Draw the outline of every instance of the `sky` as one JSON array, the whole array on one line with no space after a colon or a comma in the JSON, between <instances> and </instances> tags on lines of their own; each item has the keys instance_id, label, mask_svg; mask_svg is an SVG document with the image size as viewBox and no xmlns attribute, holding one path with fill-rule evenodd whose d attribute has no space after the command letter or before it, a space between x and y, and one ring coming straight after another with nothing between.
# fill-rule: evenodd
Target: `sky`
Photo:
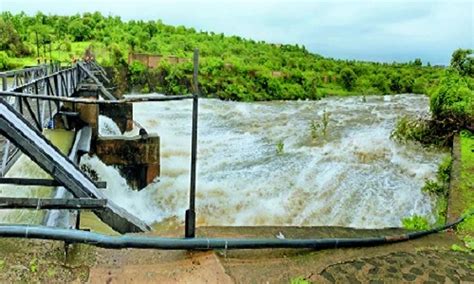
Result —
<instances>
[{"instance_id":1,"label":"sky","mask_svg":"<svg viewBox=\"0 0 474 284\"><path fill-rule=\"evenodd\" d=\"M474 0L421 0L417 1L397 0L388 1L380 0L344 0L320 1L298 0L294 1L284 0L251 1L247 0L204 0L200 1L166 0L135 0L131 1L119 0L0 0L0 10L15 13L22 11L32 15L39 11L48 14L70 15L78 13L99 11L106 15L120 16L124 20L134 19L153 20L161 19L165 24L182 25L200 30L205 30L275 43L303 44L310 51L327 57L387 62L406 62L420 57L424 63L447 65L454 50L458 48L474 48Z\"/></svg>"}]
</instances>

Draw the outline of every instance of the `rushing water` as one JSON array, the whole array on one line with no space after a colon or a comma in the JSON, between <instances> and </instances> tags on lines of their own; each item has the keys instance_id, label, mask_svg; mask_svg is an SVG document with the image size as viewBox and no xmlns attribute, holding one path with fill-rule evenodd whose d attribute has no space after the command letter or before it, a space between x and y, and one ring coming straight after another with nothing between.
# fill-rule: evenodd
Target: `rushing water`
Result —
<instances>
[{"instance_id":1,"label":"rushing water","mask_svg":"<svg viewBox=\"0 0 474 284\"><path fill-rule=\"evenodd\" d=\"M426 179L433 178L443 153L416 145L400 145L389 138L397 117L407 114L416 115L428 112L428 98L422 95L407 95L362 97L330 98L317 101L247 103L200 99L197 198L198 225L333 225L372 228L379 227L399 226L401 218L415 214L433 217L434 200L420 190ZM107 194L118 203L149 223L164 222L177 218L182 221L188 202L190 155L191 101L141 103L134 106L135 119L150 131L158 133L161 138L161 179L140 192L131 191L115 169L105 166L95 157L85 157L82 162L96 169L100 177L109 183ZM316 131L317 137L313 137L310 126L313 121L319 125L325 112L330 116L325 138L320 130ZM114 128L106 118L101 120L102 135L110 134ZM277 153L277 144L283 145L283 153Z\"/></svg>"}]
</instances>

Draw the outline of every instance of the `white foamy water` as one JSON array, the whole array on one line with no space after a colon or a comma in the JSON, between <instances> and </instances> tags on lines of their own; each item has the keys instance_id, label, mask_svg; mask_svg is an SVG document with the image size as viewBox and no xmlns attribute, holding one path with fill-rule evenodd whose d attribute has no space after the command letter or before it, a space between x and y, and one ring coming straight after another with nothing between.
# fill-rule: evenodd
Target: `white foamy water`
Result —
<instances>
[{"instance_id":1,"label":"white foamy water","mask_svg":"<svg viewBox=\"0 0 474 284\"><path fill-rule=\"evenodd\" d=\"M443 153L413 145L401 145L388 138L398 116L406 114L416 115L428 112L428 97L416 95L370 96L365 103L361 97L331 98L315 101L245 103L200 99L197 199L198 225L333 225L369 228L399 226L401 218L412 215L432 216L434 202L421 190L426 178L433 178ZM135 119L149 131L158 133L161 138L161 179L140 192L132 192L114 168L107 167L96 158L86 158L83 162L97 169L101 180L109 182L108 196L145 221L151 223L175 217L182 221L188 204L191 121L191 101L176 102L140 103L134 106ZM318 139L312 139L310 128L311 121L321 122L323 112L330 113L326 139L318 132ZM276 154L276 146L281 140L284 145L283 154Z\"/></svg>"},{"instance_id":2,"label":"white foamy water","mask_svg":"<svg viewBox=\"0 0 474 284\"><path fill-rule=\"evenodd\" d=\"M119 136L122 134L119 128L115 122L110 118L106 116L100 115L99 116L98 122L99 124L99 134L102 136Z\"/></svg>"}]
</instances>

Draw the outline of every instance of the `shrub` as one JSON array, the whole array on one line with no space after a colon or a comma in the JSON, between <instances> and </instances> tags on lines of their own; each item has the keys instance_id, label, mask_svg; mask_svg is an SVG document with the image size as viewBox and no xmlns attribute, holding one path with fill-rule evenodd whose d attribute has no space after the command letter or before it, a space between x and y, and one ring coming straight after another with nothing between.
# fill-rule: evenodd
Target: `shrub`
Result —
<instances>
[{"instance_id":1,"label":"shrub","mask_svg":"<svg viewBox=\"0 0 474 284\"><path fill-rule=\"evenodd\" d=\"M345 67L347 68L342 69L341 74L342 83L345 89L350 90L352 90L356 84L357 76L351 68Z\"/></svg>"},{"instance_id":2,"label":"shrub","mask_svg":"<svg viewBox=\"0 0 474 284\"><path fill-rule=\"evenodd\" d=\"M430 127L427 121L423 119L413 119L407 116L403 116L398 120L394 129L391 134L391 138L397 141L401 142L405 142L410 140L419 142L425 144L432 142L430 136L431 136Z\"/></svg>"},{"instance_id":3,"label":"shrub","mask_svg":"<svg viewBox=\"0 0 474 284\"><path fill-rule=\"evenodd\" d=\"M429 193L438 194L442 194L446 191L445 190L444 186L436 181L431 180L427 180L425 184L422 188L422 191Z\"/></svg>"},{"instance_id":4,"label":"shrub","mask_svg":"<svg viewBox=\"0 0 474 284\"><path fill-rule=\"evenodd\" d=\"M430 108L435 119L441 121L445 121L455 128L460 129L474 122L474 91L468 82L469 78L461 77L456 71L447 71L446 75L440 83L439 87L431 94Z\"/></svg>"},{"instance_id":5,"label":"shrub","mask_svg":"<svg viewBox=\"0 0 474 284\"><path fill-rule=\"evenodd\" d=\"M422 78L418 78L414 81L413 85L412 92L416 94L424 94L426 93L427 83L426 79Z\"/></svg>"},{"instance_id":6,"label":"shrub","mask_svg":"<svg viewBox=\"0 0 474 284\"><path fill-rule=\"evenodd\" d=\"M284 152L284 144L283 140L280 140L276 145L276 152L278 155L282 155Z\"/></svg>"},{"instance_id":7,"label":"shrub","mask_svg":"<svg viewBox=\"0 0 474 284\"><path fill-rule=\"evenodd\" d=\"M402 224L405 229L412 230L416 230L414 231L421 230L425 230L429 228L429 224L426 218L425 218L421 216L416 215L402 219Z\"/></svg>"},{"instance_id":8,"label":"shrub","mask_svg":"<svg viewBox=\"0 0 474 284\"><path fill-rule=\"evenodd\" d=\"M9 69L10 66L9 57L6 52L2 51L0 51L0 70L5 70Z\"/></svg>"},{"instance_id":9,"label":"shrub","mask_svg":"<svg viewBox=\"0 0 474 284\"><path fill-rule=\"evenodd\" d=\"M474 76L474 63L473 50L471 49L458 49L453 52L451 62L451 67L458 71L461 75L468 76Z\"/></svg>"},{"instance_id":10,"label":"shrub","mask_svg":"<svg viewBox=\"0 0 474 284\"><path fill-rule=\"evenodd\" d=\"M449 155L445 157L440 164L437 173L437 177L439 181L445 184L448 184L450 180L450 176L452 165L452 157Z\"/></svg>"}]
</instances>

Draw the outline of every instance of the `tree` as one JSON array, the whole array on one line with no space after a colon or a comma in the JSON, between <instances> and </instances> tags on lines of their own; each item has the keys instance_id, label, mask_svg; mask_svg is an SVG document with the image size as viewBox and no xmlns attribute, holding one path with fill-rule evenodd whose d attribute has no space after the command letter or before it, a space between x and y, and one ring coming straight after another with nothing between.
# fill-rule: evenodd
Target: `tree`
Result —
<instances>
[{"instance_id":1,"label":"tree","mask_svg":"<svg viewBox=\"0 0 474 284\"><path fill-rule=\"evenodd\" d=\"M28 50L21 40L20 36L14 27L11 22L5 21L0 18L0 50L3 50L9 53L9 55L16 56L20 56L29 54Z\"/></svg>"},{"instance_id":2,"label":"tree","mask_svg":"<svg viewBox=\"0 0 474 284\"><path fill-rule=\"evenodd\" d=\"M461 75L466 76L474 76L474 63L473 50L471 49L458 49L453 52L451 62L451 67L458 71Z\"/></svg>"},{"instance_id":3,"label":"tree","mask_svg":"<svg viewBox=\"0 0 474 284\"><path fill-rule=\"evenodd\" d=\"M71 21L69 25L68 26L68 31L73 37L75 41L81 41L88 40L90 37L91 33L91 29L89 26L85 25L81 19L77 19L72 21Z\"/></svg>"},{"instance_id":4,"label":"tree","mask_svg":"<svg viewBox=\"0 0 474 284\"><path fill-rule=\"evenodd\" d=\"M382 74L376 74L372 79L372 85L373 87L378 89L383 94L387 94L390 90L387 78Z\"/></svg>"},{"instance_id":5,"label":"tree","mask_svg":"<svg viewBox=\"0 0 474 284\"><path fill-rule=\"evenodd\" d=\"M395 93L401 93L403 89L403 88L400 81L401 81L401 77L399 73L396 71L390 75L390 89Z\"/></svg>"},{"instance_id":6,"label":"tree","mask_svg":"<svg viewBox=\"0 0 474 284\"><path fill-rule=\"evenodd\" d=\"M413 63L414 66L420 67L422 66L422 62L420 58L416 58Z\"/></svg>"},{"instance_id":7,"label":"tree","mask_svg":"<svg viewBox=\"0 0 474 284\"><path fill-rule=\"evenodd\" d=\"M342 69L340 74L344 88L348 90L352 90L354 87L357 79L357 75L355 73L351 68L347 67L343 69Z\"/></svg>"},{"instance_id":8,"label":"tree","mask_svg":"<svg viewBox=\"0 0 474 284\"><path fill-rule=\"evenodd\" d=\"M448 120L448 122L458 124L461 128L464 126L474 122L474 91L470 85L467 78L460 76L455 72L448 70L445 75L438 88L431 94L430 108L436 120Z\"/></svg>"}]
</instances>

